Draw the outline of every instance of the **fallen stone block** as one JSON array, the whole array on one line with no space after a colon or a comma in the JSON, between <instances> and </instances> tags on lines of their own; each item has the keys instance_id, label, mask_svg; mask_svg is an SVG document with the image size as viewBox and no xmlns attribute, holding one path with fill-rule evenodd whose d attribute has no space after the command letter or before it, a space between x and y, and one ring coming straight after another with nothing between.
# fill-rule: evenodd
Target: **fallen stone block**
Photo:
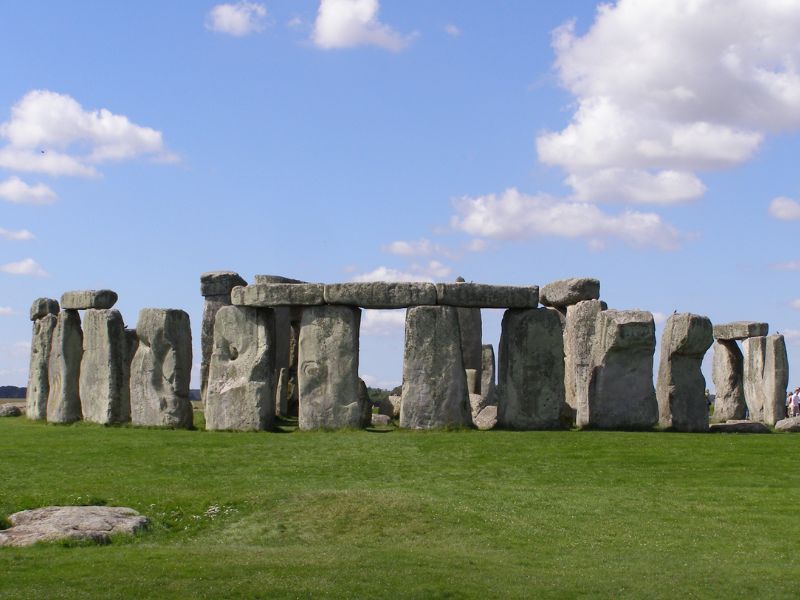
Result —
<instances>
[{"instance_id":1,"label":"fallen stone block","mask_svg":"<svg viewBox=\"0 0 800 600\"><path fill-rule=\"evenodd\" d=\"M102 290L91 290L69 291L64 293L61 298L61 309L66 310L109 309L113 307L118 298L117 293L111 290L104 289Z\"/></svg>"},{"instance_id":2,"label":"fallen stone block","mask_svg":"<svg viewBox=\"0 0 800 600\"><path fill-rule=\"evenodd\" d=\"M600 284L599 280L592 278L570 278L549 283L541 288L540 301L544 306L561 307L566 307L582 301L599 299L600 289Z\"/></svg>"},{"instance_id":3,"label":"fallen stone block","mask_svg":"<svg viewBox=\"0 0 800 600\"><path fill-rule=\"evenodd\" d=\"M436 304L436 290L434 284L423 282L370 282L366 283L345 283L325 284L324 289L324 300L329 304L355 306L370 309L395 309L415 306Z\"/></svg>"},{"instance_id":4,"label":"fallen stone block","mask_svg":"<svg viewBox=\"0 0 800 600\"><path fill-rule=\"evenodd\" d=\"M779 420L775 425L775 431L794 432L800 432L800 417L792 417Z\"/></svg>"},{"instance_id":5,"label":"fallen stone block","mask_svg":"<svg viewBox=\"0 0 800 600\"><path fill-rule=\"evenodd\" d=\"M737 340L742 340L753 337L762 337L767 335L768 331L768 323L749 321L734 322L714 325L713 330L713 337L718 340L728 341Z\"/></svg>"},{"instance_id":6,"label":"fallen stone block","mask_svg":"<svg viewBox=\"0 0 800 600\"><path fill-rule=\"evenodd\" d=\"M436 303L440 305L481 308L537 308L539 301L539 286L518 286L494 285L471 283L441 283L436 285Z\"/></svg>"},{"instance_id":7,"label":"fallen stone block","mask_svg":"<svg viewBox=\"0 0 800 600\"><path fill-rule=\"evenodd\" d=\"M22 411L18 406L11 404L0 404L0 417L14 417L22 415Z\"/></svg>"},{"instance_id":8,"label":"fallen stone block","mask_svg":"<svg viewBox=\"0 0 800 600\"><path fill-rule=\"evenodd\" d=\"M762 434L771 433L769 428L764 424L760 422L745 420L732 420L724 423L712 423L709 428L710 433L749 433Z\"/></svg>"},{"instance_id":9,"label":"fallen stone block","mask_svg":"<svg viewBox=\"0 0 800 600\"><path fill-rule=\"evenodd\" d=\"M390 421L390 417L386 415L382 414L371 414L371 427L385 427L389 425Z\"/></svg>"},{"instance_id":10,"label":"fallen stone block","mask_svg":"<svg viewBox=\"0 0 800 600\"><path fill-rule=\"evenodd\" d=\"M498 407L495 405L488 405L483 408L474 419L474 424L477 429L484 431L493 429L497 423L497 415Z\"/></svg>"},{"instance_id":11,"label":"fallen stone block","mask_svg":"<svg viewBox=\"0 0 800 600\"><path fill-rule=\"evenodd\" d=\"M232 305L238 305L260 307L291 306L316 306L324 304L324 286L320 284L289 284L278 283L274 284L256 284L243 287L234 287L231 293Z\"/></svg>"}]
</instances>

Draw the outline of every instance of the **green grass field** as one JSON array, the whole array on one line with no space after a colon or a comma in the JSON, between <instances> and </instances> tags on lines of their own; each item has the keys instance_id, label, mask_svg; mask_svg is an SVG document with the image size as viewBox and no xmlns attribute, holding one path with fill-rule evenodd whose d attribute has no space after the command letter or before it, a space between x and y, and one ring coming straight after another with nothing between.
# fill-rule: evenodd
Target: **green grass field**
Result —
<instances>
[{"instance_id":1,"label":"green grass field","mask_svg":"<svg viewBox=\"0 0 800 600\"><path fill-rule=\"evenodd\" d=\"M797 598L800 588L800 436L777 434L763 436L604 432L451 432L221 433L104 427L91 425L55 426L18 418L0 419L0 516L43 505L100 503L133 507L153 520L147 533L105 546L53 544L21 549L0 548L0 598L372 598L559 598L563 597L712 598Z\"/></svg>"}]
</instances>

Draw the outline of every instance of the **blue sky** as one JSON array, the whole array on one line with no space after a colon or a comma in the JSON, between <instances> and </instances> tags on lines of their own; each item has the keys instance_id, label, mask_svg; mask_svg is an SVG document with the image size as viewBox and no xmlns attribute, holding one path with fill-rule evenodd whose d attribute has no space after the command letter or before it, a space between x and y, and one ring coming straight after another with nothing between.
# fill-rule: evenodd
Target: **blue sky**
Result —
<instances>
[{"instance_id":1,"label":"blue sky","mask_svg":"<svg viewBox=\"0 0 800 600\"><path fill-rule=\"evenodd\" d=\"M571 276L599 277L602 297L614 308L646 308L660 320L674 310L707 314L713 321L764 320L787 337L792 373L800 373L796 356L800 335L800 215L798 169L800 114L800 3L770 1L621 1L599 9L595 2L350 0L238 2L53 3L27 0L0 5L0 70L6 74L0 93L0 384L26 385L30 335L28 307L36 296L59 297L65 290L110 287L121 296L117 305L132 328L142 307L180 307L190 313L199 364L200 273L231 268L247 279L262 272L324 282L377 279L470 280L489 283L540 284ZM399 384L402 362L402 316L366 313L363 321L361 373L373 385ZM484 342L497 344L500 312L484 310Z\"/></svg>"}]
</instances>

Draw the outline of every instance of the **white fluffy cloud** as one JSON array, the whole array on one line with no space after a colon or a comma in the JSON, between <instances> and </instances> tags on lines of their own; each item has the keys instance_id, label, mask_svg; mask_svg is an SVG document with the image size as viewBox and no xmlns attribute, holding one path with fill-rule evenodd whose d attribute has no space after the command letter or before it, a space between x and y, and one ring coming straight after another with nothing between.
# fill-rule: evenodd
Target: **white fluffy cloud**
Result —
<instances>
[{"instance_id":1,"label":"white fluffy cloud","mask_svg":"<svg viewBox=\"0 0 800 600\"><path fill-rule=\"evenodd\" d=\"M407 270L403 270L382 266L376 268L369 272L354 276L351 281L358 282L385 281L388 282L412 282L444 280L452 275L452 269L438 261L432 260L425 264L412 264Z\"/></svg>"},{"instance_id":2,"label":"white fluffy cloud","mask_svg":"<svg viewBox=\"0 0 800 600\"><path fill-rule=\"evenodd\" d=\"M206 28L216 32L241 37L264 30L267 11L264 5L252 2L241 1L233 4L227 3L214 6L209 12L206 19Z\"/></svg>"},{"instance_id":3,"label":"white fluffy cloud","mask_svg":"<svg viewBox=\"0 0 800 600\"><path fill-rule=\"evenodd\" d=\"M33 258L27 258L20 261L0 265L0 272L15 275L38 276L42 277L49 275Z\"/></svg>"},{"instance_id":4,"label":"white fluffy cloud","mask_svg":"<svg viewBox=\"0 0 800 600\"><path fill-rule=\"evenodd\" d=\"M455 202L456 213L451 219L451 228L476 236L499 239L529 239L546 236L587 239L596 248L605 238L617 238L635 246L651 245L664 249L673 249L677 247L679 234L673 227L664 222L659 215L628 210L616 215L607 214L593 204L582 202L564 201L541 195L534 196L523 194L511 187L500 195L492 194L474 198L465 197Z\"/></svg>"},{"instance_id":5,"label":"white fluffy cloud","mask_svg":"<svg viewBox=\"0 0 800 600\"><path fill-rule=\"evenodd\" d=\"M56 195L54 191L47 186L43 184L30 185L15 176L13 176L4 181L0 181L0 198L15 203L46 204L53 203L56 199Z\"/></svg>"},{"instance_id":6,"label":"white fluffy cloud","mask_svg":"<svg viewBox=\"0 0 800 600\"><path fill-rule=\"evenodd\" d=\"M536 142L541 162L563 168L578 199L660 203L687 201L703 195L705 188L693 172L737 165L751 158L767 133L800 128L800 74L800 46L796 41L800 23L800 3L781 0L662 0L657 2L621 0L615 4L601 4L590 30L580 37L571 22L554 31L553 45L557 55L556 66L561 84L575 96L577 108L570 123L561 131L541 133Z\"/></svg>"},{"instance_id":7,"label":"white fluffy cloud","mask_svg":"<svg viewBox=\"0 0 800 600\"><path fill-rule=\"evenodd\" d=\"M413 36L403 36L378 20L379 4L378 0L321 0L311 37L314 44L321 49L332 49L347 48L364 45L373 45L392 51L400 51L409 44Z\"/></svg>"},{"instance_id":8,"label":"white fluffy cloud","mask_svg":"<svg viewBox=\"0 0 800 600\"><path fill-rule=\"evenodd\" d=\"M360 330L362 334L381 336L390 335L403 331L405 323L405 310L364 310L362 314Z\"/></svg>"},{"instance_id":9,"label":"white fluffy cloud","mask_svg":"<svg viewBox=\"0 0 800 600\"><path fill-rule=\"evenodd\" d=\"M165 148L160 131L134 124L126 116L114 114L106 109L87 111L72 97L45 90L30 91L12 107L10 120L0 125L0 137L8 142L0 150L0 167L14 171L38 172L54 175L93 176L97 174L96 165L106 162L126 160L146 156L165 161L175 160ZM48 195L45 189L39 188L39 195Z\"/></svg>"},{"instance_id":10,"label":"white fluffy cloud","mask_svg":"<svg viewBox=\"0 0 800 600\"><path fill-rule=\"evenodd\" d=\"M25 241L29 240L34 239L35 236L29 231L25 229L21 230L8 230L0 227L0 237L7 240L18 241Z\"/></svg>"},{"instance_id":11,"label":"white fluffy cloud","mask_svg":"<svg viewBox=\"0 0 800 600\"><path fill-rule=\"evenodd\" d=\"M770 202L769 209L769 214L775 218L782 220L795 220L800 219L800 203L792 199L785 197L777 197Z\"/></svg>"}]
</instances>

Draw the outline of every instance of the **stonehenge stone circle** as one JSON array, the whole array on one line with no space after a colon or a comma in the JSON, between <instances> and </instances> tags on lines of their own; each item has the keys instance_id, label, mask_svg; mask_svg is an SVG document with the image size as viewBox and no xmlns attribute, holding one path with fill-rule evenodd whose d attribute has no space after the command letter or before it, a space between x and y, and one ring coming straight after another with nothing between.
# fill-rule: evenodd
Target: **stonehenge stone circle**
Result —
<instances>
[{"instance_id":1,"label":"stonehenge stone circle","mask_svg":"<svg viewBox=\"0 0 800 600\"><path fill-rule=\"evenodd\" d=\"M435 286L436 291L435 304L461 307L484 308L537 308L539 301L539 286L507 286L457 282L455 283L440 283Z\"/></svg>"},{"instance_id":2,"label":"stonehenge stone circle","mask_svg":"<svg viewBox=\"0 0 800 600\"><path fill-rule=\"evenodd\" d=\"M392 309L423 305L436 305L436 289L433 283L377 282L367 283L345 283L325 284L324 289L324 298L326 303L336 305L345 305L371 309Z\"/></svg>"},{"instance_id":3,"label":"stonehenge stone circle","mask_svg":"<svg viewBox=\"0 0 800 600\"><path fill-rule=\"evenodd\" d=\"M49 390L47 406L47 421L55 423L70 423L81 419L81 406L79 394L79 383L80 369L83 350L83 342L80 317L78 311L69 309L60 312L52 338L48 366L48 380Z\"/></svg>"},{"instance_id":4,"label":"stonehenge stone circle","mask_svg":"<svg viewBox=\"0 0 800 600\"><path fill-rule=\"evenodd\" d=\"M180 428L191 428L193 424L192 406L188 398L192 355L189 315L180 309L145 308L140 311L136 329L138 345L131 363L130 394L132 424L146 426L162 426Z\"/></svg>"},{"instance_id":5,"label":"stonehenge stone circle","mask_svg":"<svg viewBox=\"0 0 800 600\"><path fill-rule=\"evenodd\" d=\"M33 324L28 383L26 397L26 413L28 418L32 420L42 420L47 418L47 408L49 392L49 364L52 338L58 322L58 318L56 314L48 312L36 311L37 317ZM31 314L35 313L32 309Z\"/></svg>"},{"instance_id":6,"label":"stonehenge stone circle","mask_svg":"<svg viewBox=\"0 0 800 600\"><path fill-rule=\"evenodd\" d=\"M235 272L231 271L215 271L202 274L200 280L201 294L204 298L204 305L201 326L201 353L200 380L201 398L205 403L209 367L213 345L213 337L215 316L220 307L231 305L231 291L234 287L247 285L246 281Z\"/></svg>"},{"instance_id":7,"label":"stonehenge stone circle","mask_svg":"<svg viewBox=\"0 0 800 600\"><path fill-rule=\"evenodd\" d=\"M786 408L785 401L789 378L788 359L784 337L781 333L765 337L765 355L763 381L765 402L764 407L764 423L773 426L779 421L786 417Z\"/></svg>"},{"instance_id":8,"label":"stonehenge stone circle","mask_svg":"<svg viewBox=\"0 0 800 600\"><path fill-rule=\"evenodd\" d=\"M118 299L117 293L111 290L104 289L102 290L85 290L65 292L61 298L61 307L63 310L111 309Z\"/></svg>"},{"instance_id":9,"label":"stonehenge stone circle","mask_svg":"<svg viewBox=\"0 0 800 600\"><path fill-rule=\"evenodd\" d=\"M762 337L767 335L768 331L768 323L749 321L738 321L729 323L713 325L713 337L718 340L728 341L739 340L743 340L752 337Z\"/></svg>"},{"instance_id":10,"label":"stonehenge stone circle","mask_svg":"<svg viewBox=\"0 0 800 600\"><path fill-rule=\"evenodd\" d=\"M599 280L592 278L570 278L549 283L541 288L540 297L540 302L545 306L564 308L570 305L576 304L581 301L599 299L600 289L600 284Z\"/></svg>"},{"instance_id":11,"label":"stonehenge stone circle","mask_svg":"<svg viewBox=\"0 0 800 600\"><path fill-rule=\"evenodd\" d=\"M359 349L360 309L347 306L314 306L304 309L300 328L298 381L299 393L299 427L304 430L315 429L358 428L362 426L364 411L359 393L359 379L358 375Z\"/></svg>"},{"instance_id":12,"label":"stonehenge stone circle","mask_svg":"<svg viewBox=\"0 0 800 600\"><path fill-rule=\"evenodd\" d=\"M210 362L205 411L206 430L267 431L273 426L275 414L274 369L274 315L272 310L249 307L223 306L216 314L213 339L214 346Z\"/></svg>"},{"instance_id":13,"label":"stonehenge stone circle","mask_svg":"<svg viewBox=\"0 0 800 600\"><path fill-rule=\"evenodd\" d=\"M705 380L701 371L701 363L706 352L713 342L713 328L711 322L707 317L688 313L672 314L667 320L661 340L661 354L656 391L659 408L659 422L661 427L686 432L704 432L708 430L708 407L705 395Z\"/></svg>"},{"instance_id":14,"label":"stonehenge stone circle","mask_svg":"<svg viewBox=\"0 0 800 600\"><path fill-rule=\"evenodd\" d=\"M503 317L499 349L498 410L498 423L501 427L520 430L539 429L552 429L561 427L561 406L565 403L563 337L560 319L556 312L545 308L533 309L511 309L506 311Z\"/></svg>"},{"instance_id":15,"label":"stonehenge stone circle","mask_svg":"<svg viewBox=\"0 0 800 600\"><path fill-rule=\"evenodd\" d=\"M400 412L400 427L411 429L426 429L470 426L472 422L466 380L461 351L460 335L457 310L449 306L423 306L409 308L406 317L403 381Z\"/></svg>"},{"instance_id":16,"label":"stonehenge stone circle","mask_svg":"<svg viewBox=\"0 0 800 600\"><path fill-rule=\"evenodd\" d=\"M595 329L595 342L592 349L587 405L578 407L576 421L578 426L603 429L650 429L658 422L658 406L653 381L653 355L656 343L654 321L651 312L632 310L627 311L607 310L598 314Z\"/></svg>"},{"instance_id":17,"label":"stonehenge stone circle","mask_svg":"<svg viewBox=\"0 0 800 600\"><path fill-rule=\"evenodd\" d=\"M48 315L57 315L60 310L59 304L57 300L48 298L37 298L32 304L29 312L31 321L36 321Z\"/></svg>"},{"instance_id":18,"label":"stonehenge stone circle","mask_svg":"<svg viewBox=\"0 0 800 600\"><path fill-rule=\"evenodd\" d=\"M583 406L584 414L588 409L588 390L592 347L594 342L597 316L602 310L601 302L597 300L584 300L567 307L564 330L565 378L565 398L568 406L577 413L579 404Z\"/></svg>"},{"instance_id":19,"label":"stonehenge stone circle","mask_svg":"<svg viewBox=\"0 0 800 600\"><path fill-rule=\"evenodd\" d=\"M304 284L276 283L274 284L257 284L241 287L235 287L231 293L232 304L236 305L262 307L291 306L316 306L325 304L324 297L324 285L308 283Z\"/></svg>"},{"instance_id":20,"label":"stonehenge stone circle","mask_svg":"<svg viewBox=\"0 0 800 600\"><path fill-rule=\"evenodd\" d=\"M87 309L83 319L83 354L80 371L79 388L83 420L107 425L130 422L130 411L128 345L122 315L115 309Z\"/></svg>"},{"instance_id":21,"label":"stonehenge stone circle","mask_svg":"<svg viewBox=\"0 0 800 600\"><path fill-rule=\"evenodd\" d=\"M724 422L730 420L744 420L747 408L745 401L743 383L743 355L736 341L718 339L714 344L712 377L716 392L714 405L713 422Z\"/></svg>"}]
</instances>

